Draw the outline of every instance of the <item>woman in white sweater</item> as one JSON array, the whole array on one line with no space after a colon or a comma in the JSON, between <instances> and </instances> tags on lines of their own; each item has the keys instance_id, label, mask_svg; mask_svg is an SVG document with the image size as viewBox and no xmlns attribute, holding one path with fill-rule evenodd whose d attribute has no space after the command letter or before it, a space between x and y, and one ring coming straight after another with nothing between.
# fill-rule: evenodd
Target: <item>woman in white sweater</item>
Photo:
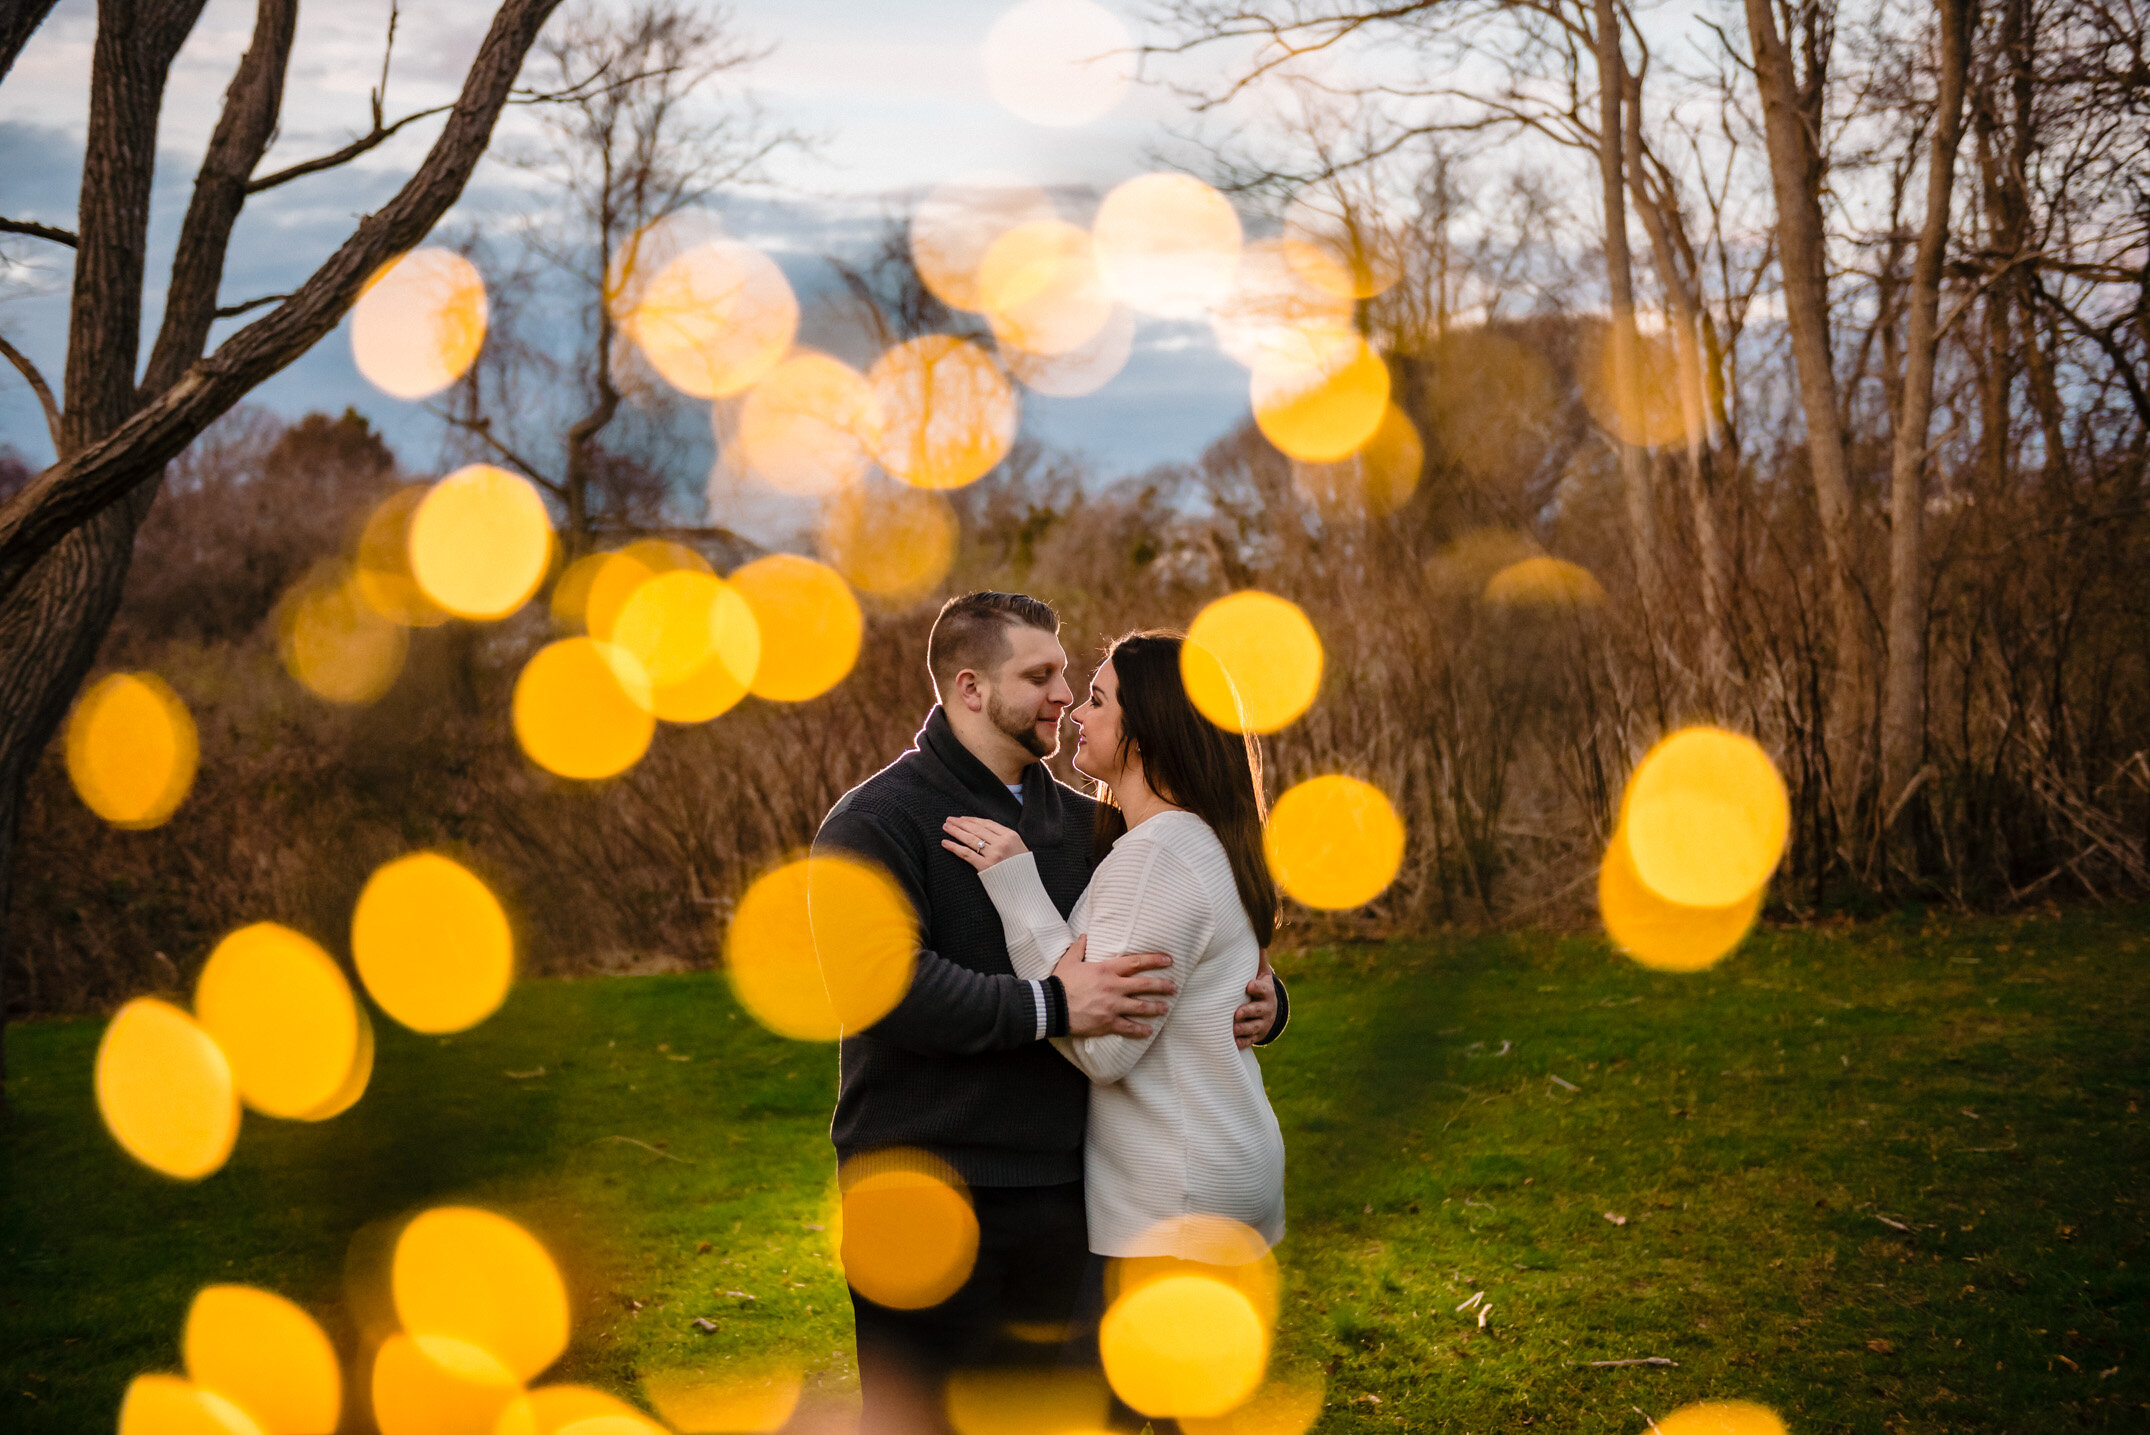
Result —
<instances>
[{"instance_id":1,"label":"woman in white sweater","mask_svg":"<svg viewBox=\"0 0 2150 1435\"><path fill-rule=\"evenodd\" d=\"M1115 643L1072 716L1078 733L1073 765L1107 789L1100 843L1111 846L1067 920L1061 919L1017 833L985 818L950 818L945 846L977 868L1001 918L1016 974L1042 980L1060 961L1103 960L1126 953L1167 952L1178 989L1148 1035L1058 1039L1054 1044L1094 1082L1085 1143L1089 1247L1101 1257L1190 1256L1178 1240L1190 1217L1224 1217L1250 1228L1272 1246L1284 1233L1284 1149L1254 1052L1234 1041L1232 1017L1250 980L1264 967L1279 900L1263 854L1259 750L1253 738L1219 729L1197 713L1184 692L1177 634L1139 632Z\"/></svg>"}]
</instances>

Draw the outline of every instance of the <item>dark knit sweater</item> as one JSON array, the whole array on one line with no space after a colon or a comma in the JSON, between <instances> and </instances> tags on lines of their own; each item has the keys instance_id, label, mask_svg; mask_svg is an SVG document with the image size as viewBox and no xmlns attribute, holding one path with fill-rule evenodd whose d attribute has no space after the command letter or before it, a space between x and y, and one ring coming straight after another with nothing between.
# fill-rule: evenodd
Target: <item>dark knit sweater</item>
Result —
<instances>
[{"instance_id":1,"label":"dark knit sweater","mask_svg":"<svg viewBox=\"0 0 2150 1435\"><path fill-rule=\"evenodd\" d=\"M1038 1036L1035 988L1014 974L996 910L973 868L940 846L947 816L983 816L1015 828L1035 857L1045 889L1065 916L1092 876L1095 801L1056 781L1041 762L1026 768L1021 803L958 738L937 706L907 753L837 801L817 835L814 850L859 854L886 868L911 899L921 924L921 945L910 990L888 1017L840 1043L840 1092L831 1131L840 1156L896 1145L920 1147L946 1160L973 1186L1045 1185L1081 1179L1088 1079ZM1067 1034L1066 1000L1054 979L1048 987L1048 1037Z\"/></svg>"}]
</instances>

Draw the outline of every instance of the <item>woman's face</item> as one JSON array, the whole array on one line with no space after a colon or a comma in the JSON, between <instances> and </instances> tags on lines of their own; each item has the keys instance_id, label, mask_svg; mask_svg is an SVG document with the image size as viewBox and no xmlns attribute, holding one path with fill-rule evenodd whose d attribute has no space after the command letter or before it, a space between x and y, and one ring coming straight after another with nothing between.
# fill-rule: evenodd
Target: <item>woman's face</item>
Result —
<instances>
[{"instance_id":1,"label":"woman's face","mask_svg":"<svg viewBox=\"0 0 2150 1435\"><path fill-rule=\"evenodd\" d=\"M1076 770L1109 787L1114 786L1121 776L1120 746L1122 730L1118 680L1109 658L1092 677L1087 698L1069 713L1077 734L1073 763Z\"/></svg>"}]
</instances>

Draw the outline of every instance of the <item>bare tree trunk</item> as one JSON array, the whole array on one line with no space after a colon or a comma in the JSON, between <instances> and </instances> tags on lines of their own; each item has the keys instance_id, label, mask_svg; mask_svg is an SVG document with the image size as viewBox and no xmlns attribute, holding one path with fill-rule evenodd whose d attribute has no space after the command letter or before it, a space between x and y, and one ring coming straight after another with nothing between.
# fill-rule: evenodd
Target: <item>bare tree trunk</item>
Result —
<instances>
[{"instance_id":1,"label":"bare tree trunk","mask_svg":"<svg viewBox=\"0 0 2150 1435\"><path fill-rule=\"evenodd\" d=\"M1845 802L1857 799L1856 754L1861 750L1866 703L1866 621L1851 579L1852 508L1847 447L1831 352L1826 237L1821 201L1824 167L1820 133L1826 78L1826 37L1819 5L1804 8L1802 42L1809 71L1802 81L1770 0L1744 0L1758 89L1763 105L1766 141L1776 210L1779 259L1824 548L1835 644L1834 671L1826 720L1829 782L1841 814Z\"/></svg>"},{"instance_id":2,"label":"bare tree trunk","mask_svg":"<svg viewBox=\"0 0 2150 1435\"><path fill-rule=\"evenodd\" d=\"M1614 435L1636 578L1647 612L1659 609L1659 572L1656 521L1649 466L1633 435L1618 430L1640 411L1632 264L1626 224L1623 129L1623 105L1627 82L1616 0L1593 0L1599 88L1600 139L1597 147L1605 225L1604 247L1611 311L1608 351L1614 411L1617 419Z\"/></svg>"},{"instance_id":3,"label":"bare tree trunk","mask_svg":"<svg viewBox=\"0 0 2150 1435\"><path fill-rule=\"evenodd\" d=\"M1924 543L1925 472L1937 350L1939 291L1951 224L1954 171L1961 135L1970 32L1976 20L1976 0L1937 0L1939 92L1929 157L1926 207L1909 286L1902 385L1892 453L1890 592L1886 676L1881 729L1881 812L1899 816L1923 750L1926 679L1926 612Z\"/></svg>"}]
</instances>

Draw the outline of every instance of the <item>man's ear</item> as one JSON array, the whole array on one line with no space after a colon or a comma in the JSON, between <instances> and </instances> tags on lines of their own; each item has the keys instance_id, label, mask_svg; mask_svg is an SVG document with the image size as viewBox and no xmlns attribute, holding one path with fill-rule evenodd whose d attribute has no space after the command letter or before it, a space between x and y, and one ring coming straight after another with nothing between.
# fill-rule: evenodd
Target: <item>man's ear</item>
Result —
<instances>
[{"instance_id":1,"label":"man's ear","mask_svg":"<svg viewBox=\"0 0 2150 1435\"><path fill-rule=\"evenodd\" d=\"M987 705L985 693L976 672L970 669L959 670L954 680L954 691L957 698L968 711L975 712L983 711Z\"/></svg>"}]
</instances>

